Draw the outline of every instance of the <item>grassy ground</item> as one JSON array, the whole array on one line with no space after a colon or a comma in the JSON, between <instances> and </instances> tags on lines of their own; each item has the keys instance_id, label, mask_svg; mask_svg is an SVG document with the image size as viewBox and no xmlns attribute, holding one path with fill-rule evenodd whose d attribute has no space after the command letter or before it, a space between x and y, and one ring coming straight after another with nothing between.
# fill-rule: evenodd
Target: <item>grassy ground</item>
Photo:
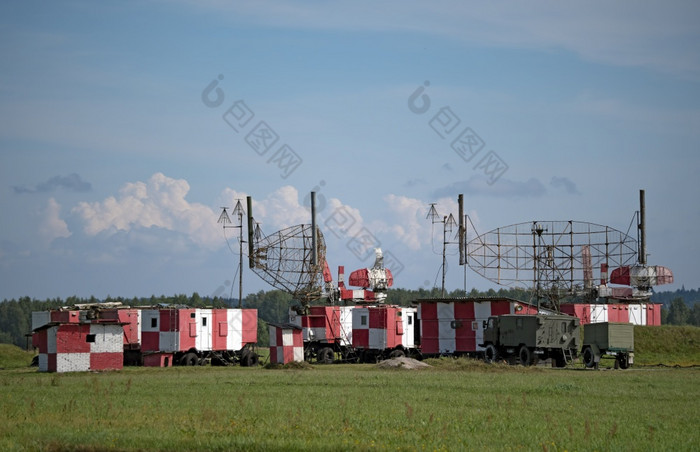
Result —
<instances>
[{"instance_id":1,"label":"grassy ground","mask_svg":"<svg viewBox=\"0 0 700 452\"><path fill-rule=\"evenodd\" d=\"M700 369L649 369L620 371L564 370L487 365L477 362L444 359L427 361L435 367L422 371L382 370L370 365L342 365L310 366L299 369L229 368L183 368L157 369L135 368L106 373L41 374L29 369L3 371L0 380L0 450L319 450L377 449L422 450L696 450L700 449L700 415L696 404L700 396Z\"/></svg>"},{"instance_id":2,"label":"grassy ground","mask_svg":"<svg viewBox=\"0 0 700 452\"><path fill-rule=\"evenodd\" d=\"M426 360L433 368L416 371L379 369L372 365L297 365L286 369L201 367L193 368L128 368L120 372L53 374L39 373L27 367L32 355L9 345L0 348L0 450L370 450L700 450L700 409L700 368L650 367L656 365L700 366L700 328L666 327L636 327L635 367L629 370L584 370L581 365L565 369L495 365L463 359Z\"/></svg>"},{"instance_id":3,"label":"grassy ground","mask_svg":"<svg viewBox=\"0 0 700 452\"><path fill-rule=\"evenodd\" d=\"M5 369L11 369L27 367L31 363L34 353L29 351L25 351L20 348L10 344L0 344L0 370Z\"/></svg>"}]
</instances>

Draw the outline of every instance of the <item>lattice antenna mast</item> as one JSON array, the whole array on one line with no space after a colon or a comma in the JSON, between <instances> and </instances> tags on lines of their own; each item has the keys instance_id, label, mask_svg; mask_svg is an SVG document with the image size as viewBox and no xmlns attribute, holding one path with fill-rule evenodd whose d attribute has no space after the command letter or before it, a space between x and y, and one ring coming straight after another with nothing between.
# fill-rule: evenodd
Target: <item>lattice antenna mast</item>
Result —
<instances>
[{"instance_id":1,"label":"lattice antenna mast","mask_svg":"<svg viewBox=\"0 0 700 452\"><path fill-rule=\"evenodd\" d=\"M228 207L221 207L222 211L218 220L218 223L222 224L223 229L232 228L239 228L239 296L238 307L242 308L243 274L243 267L242 263L243 251L243 217L245 214L239 198L232 213L236 216L238 216L238 226L231 225L231 220L228 215L227 211Z\"/></svg>"},{"instance_id":2,"label":"lattice antenna mast","mask_svg":"<svg viewBox=\"0 0 700 452\"><path fill-rule=\"evenodd\" d=\"M451 242L447 242L447 232L451 232L456 226L456 222L451 212L448 216L443 216L441 220L436 208L437 203L430 203L430 207L426 219L430 219L432 224L443 223L442 257L442 276L441 293L443 298L445 295L445 283L446 261L446 245Z\"/></svg>"}]
</instances>

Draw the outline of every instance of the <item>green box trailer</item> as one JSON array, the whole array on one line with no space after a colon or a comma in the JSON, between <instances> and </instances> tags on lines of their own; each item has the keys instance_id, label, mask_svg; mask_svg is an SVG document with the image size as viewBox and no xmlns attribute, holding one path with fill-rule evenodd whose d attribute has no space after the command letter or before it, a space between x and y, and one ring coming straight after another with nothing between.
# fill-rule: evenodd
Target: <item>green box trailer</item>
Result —
<instances>
[{"instance_id":1,"label":"green box trailer","mask_svg":"<svg viewBox=\"0 0 700 452\"><path fill-rule=\"evenodd\" d=\"M619 367L625 369L633 364L634 356L634 325L629 323L605 322L593 323L584 325L584 335L582 353L584 363L588 368L597 367L601 358L607 356L616 358L615 367Z\"/></svg>"}]
</instances>

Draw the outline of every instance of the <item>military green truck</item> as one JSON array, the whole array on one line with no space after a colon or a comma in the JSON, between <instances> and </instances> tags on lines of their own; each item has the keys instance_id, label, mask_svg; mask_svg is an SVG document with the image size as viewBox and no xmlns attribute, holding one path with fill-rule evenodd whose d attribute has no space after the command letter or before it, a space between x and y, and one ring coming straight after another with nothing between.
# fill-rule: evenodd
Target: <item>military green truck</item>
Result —
<instances>
[{"instance_id":1,"label":"military green truck","mask_svg":"<svg viewBox=\"0 0 700 452\"><path fill-rule=\"evenodd\" d=\"M598 367L601 358L606 357L611 357L615 359L615 367L618 368L626 369L633 364L634 356L634 325L629 323L603 322L584 325L584 335L582 353L584 365L589 368Z\"/></svg>"},{"instance_id":2,"label":"military green truck","mask_svg":"<svg viewBox=\"0 0 700 452\"><path fill-rule=\"evenodd\" d=\"M577 358L580 338L580 318L558 314L546 315L539 314L533 315L505 314L498 316L489 317L483 335L484 358L488 362L505 360L512 364L518 361L524 366L529 366L535 364L540 360L551 359L554 366L559 367L565 367L567 363Z\"/></svg>"}]
</instances>

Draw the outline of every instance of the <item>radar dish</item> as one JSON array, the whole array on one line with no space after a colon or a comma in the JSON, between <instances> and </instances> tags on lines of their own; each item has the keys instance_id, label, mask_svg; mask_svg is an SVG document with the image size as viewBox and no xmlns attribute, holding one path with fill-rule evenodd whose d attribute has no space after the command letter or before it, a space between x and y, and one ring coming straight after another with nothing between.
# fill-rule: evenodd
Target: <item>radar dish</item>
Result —
<instances>
[{"instance_id":1,"label":"radar dish","mask_svg":"<svg viewBox=\"0 0 700 452\"><path fill-rule=\"evenodd\" d=\"M589 294L594 286L593 269L601 269L601 277L605 277L608 267L621 267L636 263L637 241L625 233L609 227L591 223L570 221L532 221L498 228L478 236L467 243L467 264L478 274L500 285L533 290L538 298L547 298L556 306L560 297Z\"/></svg>"},{"instance_id":2,"label":"radar dish","mask_svg":"<svg viewBox=\"0 0 700 452\"><path fill-rule=\"evenodd\" d=\"M312 263L313 240L312 226L300 224L279 231L259 239L255 244L253 258L254 264L252 269L260 277L274 287L289 293L296 299L304 303L320 298L323 290L323 272L325 260L326 248L324 239L320 229L316 227L317 241L317 257L316 264Z\"/></svg>"}]
</instances>

